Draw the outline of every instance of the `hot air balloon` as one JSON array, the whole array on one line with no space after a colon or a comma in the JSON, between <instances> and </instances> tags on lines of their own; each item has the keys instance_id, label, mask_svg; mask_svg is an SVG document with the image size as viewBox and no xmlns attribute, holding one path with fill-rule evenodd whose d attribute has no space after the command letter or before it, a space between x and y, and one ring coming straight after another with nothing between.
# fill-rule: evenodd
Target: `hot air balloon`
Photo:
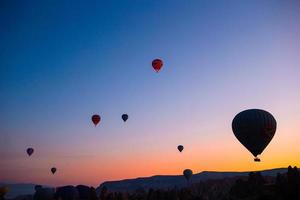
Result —
<instances>
[{"instance_id":1,"label":"hot air balloon","mask_svg":"<svg viewBox=\"0 0 300 200\"><path fill-rule=\"evenodd\" d=\"M31 156L33 154L34 150L33 148L27 148L27 150L26 151L29 156Z\"/></svg>"},{"instance_id":2,"label":"hot air balloon","mask_svg":"<svg viewBox=\"0 0 300 200\"><path fill-rule=\"evenodd\" d=\"M52 167L51 170L52 174L55 174L57 170L55 167Z\"/></svg>"},{"instance_id":3,"label":"hot air balloon","mask_svg":"<svg viewBox=\"0 0 300 200\"><path fill-rule=\"evenodd\" d=\"M123 114L122 117L123 121L126 122L128 118L128 115L127 114Z\"/></svg>"},{"instance_id":4,"label":"hot air balloon","mask_svg":"<svg viewBox=\"0 0 300 200\"><path fill-rule=\"evenodd\" d=\"M183 145L180 145L176 148L181 152L182 152L184 148Z\"/></svg>"},{"instance_id":5,"label":"hot air balloon","mask_svg":"<svg viewBox=\"0 0 300 200\"><path fill-rule=\"evenodd\" d=\"M260 155L270 142L275 134L277 124L275 118L268 112L263 110L257 109L251 109L240 112L234 118L232 122L232 129L234 134L241 144L245 146L253 155L255 157L254 161L258 162L261 160L256 156Z\"/></svg>"},{"instance_id":6,"label":"hot air balloon","mask_svg":"<svg viewBox=\"0 0 300 200\"><path fill-rule=\"evenodd\" d=\"M155 71L158 72L160 71L163 65L163 61L160 59L154 59L152 62L152 66Z\"/></svg>"},{"instance_id":7,"label":"hot air balloon","mask_svg":"<svg viewBox=\"0 0 300 200\"><path fill-rule=\"evenodd\" d=\"M92 123L93 122L95 126L101 121L101 117L100 116L95 114L96 115L93 115L91 119L92 119Z\"/></svg>"},{"instance_id":8,"label":"hot air balloon","mask_svg":"<svg viewBox=\"0 0 300 200\"><path fill-rule=\"evenodd\" d=\"M183 174L187 181L189 181L193 174L192 170L190 169L185 169L183 172Z\"/></svg>"}]
</instances>

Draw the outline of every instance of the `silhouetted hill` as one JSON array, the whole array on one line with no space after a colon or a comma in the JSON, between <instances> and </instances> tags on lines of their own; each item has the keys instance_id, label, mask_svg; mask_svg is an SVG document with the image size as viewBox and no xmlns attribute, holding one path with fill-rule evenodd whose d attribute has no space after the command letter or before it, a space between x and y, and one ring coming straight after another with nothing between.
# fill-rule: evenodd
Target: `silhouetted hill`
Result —
<instances>
[{"instance_id":1,"label":"silhouetted hill","mask_svg":"<svg viewBox=\"0 0 300 200\"><path fill-rule=\"evenodd\" d=\"M143 189L147 190L152 188L153 189L162 189L181 188L187 186L188 183L182 175L158 175L160 176L144 177L145 178L128 179L117 181L110 181L102 183L97 189L98 194L104 185L109 191L120 192L130 192L134 191L138 189ZM202 173L194 174L190 181L189 185L190 184L208 180L212 180L228 178L237 177L247 177L250 171L244 172L223 172L207 171L203 171ZM279 173L286 173L288 168L275 168L277 169L272 169L260 171L263 176L270 176L275 177Z\"/></svg>"},{"instance_id":2,"label":"silhouetted hill","mask_svg":"<svg viewBox=\"0 0 300 200\"><path fill-rule=\"evenodd\" d=\"M109 191L116 192L132 192L136 190L141 189L147 190L151 188L154 189L165 189L180 188L188 186L188 183L182 175L175 175L171 176L167 175L159 175L157 176L123 180L117 181L110 181L102 183L97 189L98 194L103 186L106 186ZM227 182L233 182L236 178L243 177L248 177L249 172L223 172L207 171L203 171L202 173L194 174L190 181L189 185L196 183L203 182L210 180L220 180L228 178L234 178L235 179L228 179ZM35 184L26 183L22 184L8 183L0 183L0 186L5 185L9 187L11 191L5 196L9 199L12 199L18 196L23 195L30 195L34 194L35 190L34 191ZM262 175L266 177L268 176L275 177L279 173L283 174L287 172L287 168L278 168L274 169L260 171Z\"/></svg>"}]
</instances>

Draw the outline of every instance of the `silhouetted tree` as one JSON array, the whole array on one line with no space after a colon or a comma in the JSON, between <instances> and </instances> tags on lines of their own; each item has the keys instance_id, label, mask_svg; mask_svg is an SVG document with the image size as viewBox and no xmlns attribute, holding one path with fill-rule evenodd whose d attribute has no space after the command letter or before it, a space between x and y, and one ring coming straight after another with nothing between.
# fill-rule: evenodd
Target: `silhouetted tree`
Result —
<instances>
[{"instance_id":1,"label":"silhouetted tree","mask_svg":"<svg viewBox=\"0 0 300 200\"><path fill-rule=\"evenodd\" d=\"M98 200L96 190L94 187L91 187L90 190L90 200Z\"/></svg>"},{"instance_id":2,"label":"silhouetted tree","mask_svg":"<svg viewBox=\"0 0 300 200\"><path fill-rule=\"evenodd\" d=\"M108 190L106 186L103 186L101 189L100 194L99 198L100 196L100 200L106 200L106 198L108 195Z\"/></svg>"}]
</instances>

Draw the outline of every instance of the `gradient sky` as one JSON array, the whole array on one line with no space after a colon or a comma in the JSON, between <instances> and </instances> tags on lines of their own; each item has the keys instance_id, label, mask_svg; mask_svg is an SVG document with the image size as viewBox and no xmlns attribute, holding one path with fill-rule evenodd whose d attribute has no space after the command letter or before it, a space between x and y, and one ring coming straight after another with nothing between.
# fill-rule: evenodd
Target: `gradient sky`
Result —
<instances>
[{"instance_id":1,"label":"gradient sky","mask_svg":"<svg viewBox=\"0 0 300 200\"><path fill-rule=\"evenodd\" d=\"M229 171L253 170L300 165L300 3L296 0L202 1L160 0L104 1L8 1L0 1L0 91L0 181L28 182L52 185L77 184L99 185L103 181L164 174L181 174L184 168L190 168L196 173L206 170ZM273 140L261 156L262 163L254 163L252 155L237 141L231 130L231 121L238 112L250 108L268 109L277 120L278 128ZM164 67L157 75L151 67L151 61L156 57L164 59ZM97 112L102 118L101 125L95 128L89 118ZM37 151L29 158L25 152L30 145ZM129 113L129 120L125 123L120 119L123 113ZM176 148L178 144L184 144L185 150L180 154ZM53 165L59 169L54 176L49 173Z\"/></svg>"}]
</instances>

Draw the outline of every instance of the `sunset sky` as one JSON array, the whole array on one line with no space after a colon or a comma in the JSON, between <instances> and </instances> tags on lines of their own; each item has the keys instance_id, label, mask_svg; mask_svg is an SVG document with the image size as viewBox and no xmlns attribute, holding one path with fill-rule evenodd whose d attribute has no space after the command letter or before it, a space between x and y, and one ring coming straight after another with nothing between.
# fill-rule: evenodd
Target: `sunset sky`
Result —
<instances>
[{"instance_id":1,"label":"sunset sky","mask_svg":"<svg viewBox=\"0 0 300 200\"><path fill-rule=\"evenodd\" d=\"M237 171L267 169L300 164L300 2L296 0L251 0L207 1L194 0L188 1L172 0L90 1L8 1L0 1L0 174L0 182L35 183L51 185L82 184L97 186L104 181L157 175L180 174L187 167L196 173L209 170L224 171ZM248 108L259 108L271 112L277 120L277 131L272 141L260 157L263 162L254 164L253 157L237 140L231 130L231 121L237 113ZM150 67L154 58L163 58L164 66L158 74ZM92 114L99 114L103 119L96 128L91 121ZM32 147L36 150L30 158L26 155L26 147ZM122 113L127 113L130 117L125 124L121 118ZM185 149L181 154L176 149L178 144L184 145ZM54 166L58 168L57 174L52 175L49 169Z\"/></svg>"}]
</instances>

